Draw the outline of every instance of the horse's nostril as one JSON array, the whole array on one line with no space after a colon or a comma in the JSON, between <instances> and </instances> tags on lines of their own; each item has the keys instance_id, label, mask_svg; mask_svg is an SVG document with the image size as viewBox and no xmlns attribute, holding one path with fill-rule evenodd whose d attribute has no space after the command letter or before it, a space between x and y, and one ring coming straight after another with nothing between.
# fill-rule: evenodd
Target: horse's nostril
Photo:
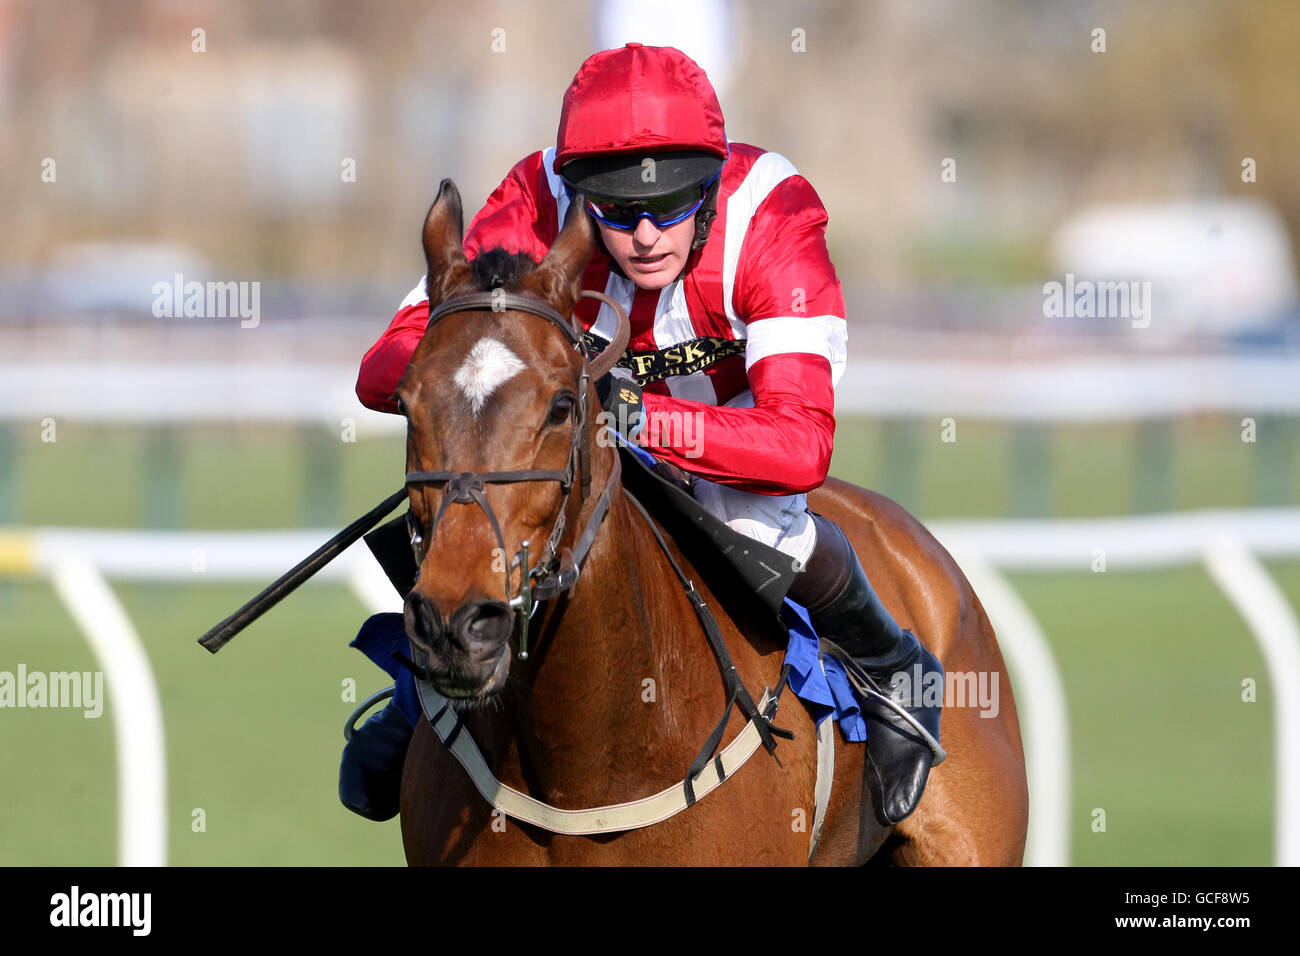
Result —
<instances>
[{"instance_id":1,"label":"horse's nostril","mask_svg":"<svg viewBox=\"0 0 1300 956\"><path fill-rule=\"evenodd\" d=\"M465 650L472 653L484 653L496 650L509 638L512 626L512 616L509 607L501 601L483 601L465 605L452 616L451 631L454 640Z\"/></svg>"},{"instance_id":2,"label":"horse's nostril","mask_svg":"<svg viewBox=\"0 0 1300 956\"><path fill-rule=\"evenodd\" d=\"M427 650L444 631L444 624L438 611L431 601L416 591L408 593L406 608L410 632L421 642L426 645Z\"/></svg>"},{"instance_id":3,"label":"horse's nostril","mask_svg":"<svg viewBox=\"0 0 1300 956\"><path fill-rule=\"evenodd\" d=\"M490 638L508 618L506 609L497 607L482 608L479 613L472 621L470 625L472 631L477 637Z\"/></svg>"}]
</instances>

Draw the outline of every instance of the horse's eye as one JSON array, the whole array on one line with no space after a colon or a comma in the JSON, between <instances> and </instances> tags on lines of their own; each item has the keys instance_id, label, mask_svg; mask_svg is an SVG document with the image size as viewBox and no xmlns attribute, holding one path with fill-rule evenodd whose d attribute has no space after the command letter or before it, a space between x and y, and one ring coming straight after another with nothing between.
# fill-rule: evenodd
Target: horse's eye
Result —
<instances>
[{"instance_id":1,"label":"horse's eye","mask_svg":"<svg viewBox=\"0 0 1300 956\"><path fill-rule=\"evenodd\" d=\"M399 413L403 415L407 415L408 410L403 400L400 396L396 396L396 406Z\"/></svg>"},{"instance_id":2,"label":"horse's eye","mask_svg":"<svg viewBox=\"0 0 1300 956\"><path fill-rule=\"evenodd\" d=\"M552 405L546 422L550 425L558 425L564 423L569 417L573 409L574 403L573 397L569 395L560 395Z\"/></svg>"}]
</instances>

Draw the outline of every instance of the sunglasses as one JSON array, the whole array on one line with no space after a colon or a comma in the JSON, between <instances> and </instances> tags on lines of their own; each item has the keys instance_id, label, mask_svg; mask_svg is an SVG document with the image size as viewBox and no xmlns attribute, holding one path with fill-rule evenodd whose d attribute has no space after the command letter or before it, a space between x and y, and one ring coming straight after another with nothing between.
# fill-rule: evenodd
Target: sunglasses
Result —
<instances>
[{"instance_id":1,"label":"sunglasses","mask_svg":"<svg viewBox=\"0 0 1300 956\"><path fill-rule=\"evenodd\" d=\"M641 218L649 218L654 225L661 229L680 223L698 211L705 201L708 189L718 177L721 171L705 182L661 197L632 201L588 195L587 200L587 210L597 220L616 229L625 230L635 229Z\"/></svg>"}]
</instances>

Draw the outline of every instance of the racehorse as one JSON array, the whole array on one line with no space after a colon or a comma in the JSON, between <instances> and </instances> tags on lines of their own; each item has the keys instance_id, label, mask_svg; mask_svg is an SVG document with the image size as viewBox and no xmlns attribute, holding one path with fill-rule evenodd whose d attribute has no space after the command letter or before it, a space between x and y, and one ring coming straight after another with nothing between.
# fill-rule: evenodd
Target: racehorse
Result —
<instances>
[{"instance_id":1,"label":"racehorse","mask_svg":"<svg viewBox=\"0 0 1300 956\"><path fill-rule=\"evenodd\" d=\"M408 420L408 485L420 571L405 603L405 625L418 668L445 699L498 781L564 811L639 800L680 782L725 704L719 663L704 637L699 613L673 562L713 613L740 682L757 692L779 684L787 636L771 617L761 614L716 556L690 553L657 529L621 486L617 448L601 437L594 383L627 345L626 315L613 344L589 363L564 324L579 302L583 271L596 246L593 227L576 199L543 262L491 252L468 264L462 249L463 221L459 193L445 180L422 228L431 321L395 393ZM949 757L932 771L920 807L893 829L877 824L864 783L864 744L840 744L821 838L810 861L808 822L813 815L818 736L811 713L789 693L773 722L794 735L755 755L689 808L653 825L594 835L555 833L493 809L426 719L417 727L404 764L400 823L409 864L550 865L862 865L1019 865L1025 846L1028 800L1019 722L1004 662L987 616L956 563L916 519L887 498L832 477L809 496L809 506L843 527L884 603L900 624L920 635L949 672L985 672L1001 693L995 717L972 706L944 706L941 736ZM547 541L541 561L570 572L529 620L528 567ZM748 725L745 715L733 713L719 742L724 747Z\"/></svg>"}]
</instances>

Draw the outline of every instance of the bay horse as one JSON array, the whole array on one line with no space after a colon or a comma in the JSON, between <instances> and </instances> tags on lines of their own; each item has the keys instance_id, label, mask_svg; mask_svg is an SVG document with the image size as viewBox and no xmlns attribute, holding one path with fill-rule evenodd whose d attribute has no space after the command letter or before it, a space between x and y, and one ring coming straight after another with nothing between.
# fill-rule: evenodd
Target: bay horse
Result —
<instances>
[{"instance_id":1,"label":"bay horse","mask_svg":"<svg viewBox=\"0 0 1300 956\"><path fill-rule=\"evenodd\" d=\"M649 521L618 482L617 449L597 433L600 406L591 384L623 352L627 327L591 366L548 310L568 318L580 300L582 275L595 247L595 230L576 199L542 263L492 252L466 262L460 194L445 179L422 227L431 320L395 393L408 420L408 485L420 568L405 605L406 631L427 678L448 701L498 781L566 811L638 800L679 782L723 711L722 680L691 601ZM684 811L653 825L595 836L554 833L493 810L426 719L415 730L403 771L400 829L410 865L865 865L1019 865L1024 852L1028 806L1023 750L1011 685L989 620L957 564L915 518L883 496L831 477L809 497L809 505L844 528L882 600L901 625L920 635L949 672L986 672L1001 692L996 716L982 716L975 706L944 706L941 737L949 757L933 770L918 810L892 829L877 823L864 782L864 744L839 744L821 841L810 861L808 822L813 816L817 733L810 711L787 690L774 722L794 734L769 753L760 749L739 770ZM671 538L665 546L715 616L741 682L756 693L778 686L787 637L775 621L760 614L716 556L687 553ZM547 540L559 526L564 530L550 556L565 554L584 529L596 529L576 584L536 606L526 653L509 592L531 562L523 543ZM493 307L458 310L459 296L499 295ZM721 739L724 746L747 726L746 718L734 712ZM579 479L592 494L570 493Z\"/></svg>"}]
</instances>

